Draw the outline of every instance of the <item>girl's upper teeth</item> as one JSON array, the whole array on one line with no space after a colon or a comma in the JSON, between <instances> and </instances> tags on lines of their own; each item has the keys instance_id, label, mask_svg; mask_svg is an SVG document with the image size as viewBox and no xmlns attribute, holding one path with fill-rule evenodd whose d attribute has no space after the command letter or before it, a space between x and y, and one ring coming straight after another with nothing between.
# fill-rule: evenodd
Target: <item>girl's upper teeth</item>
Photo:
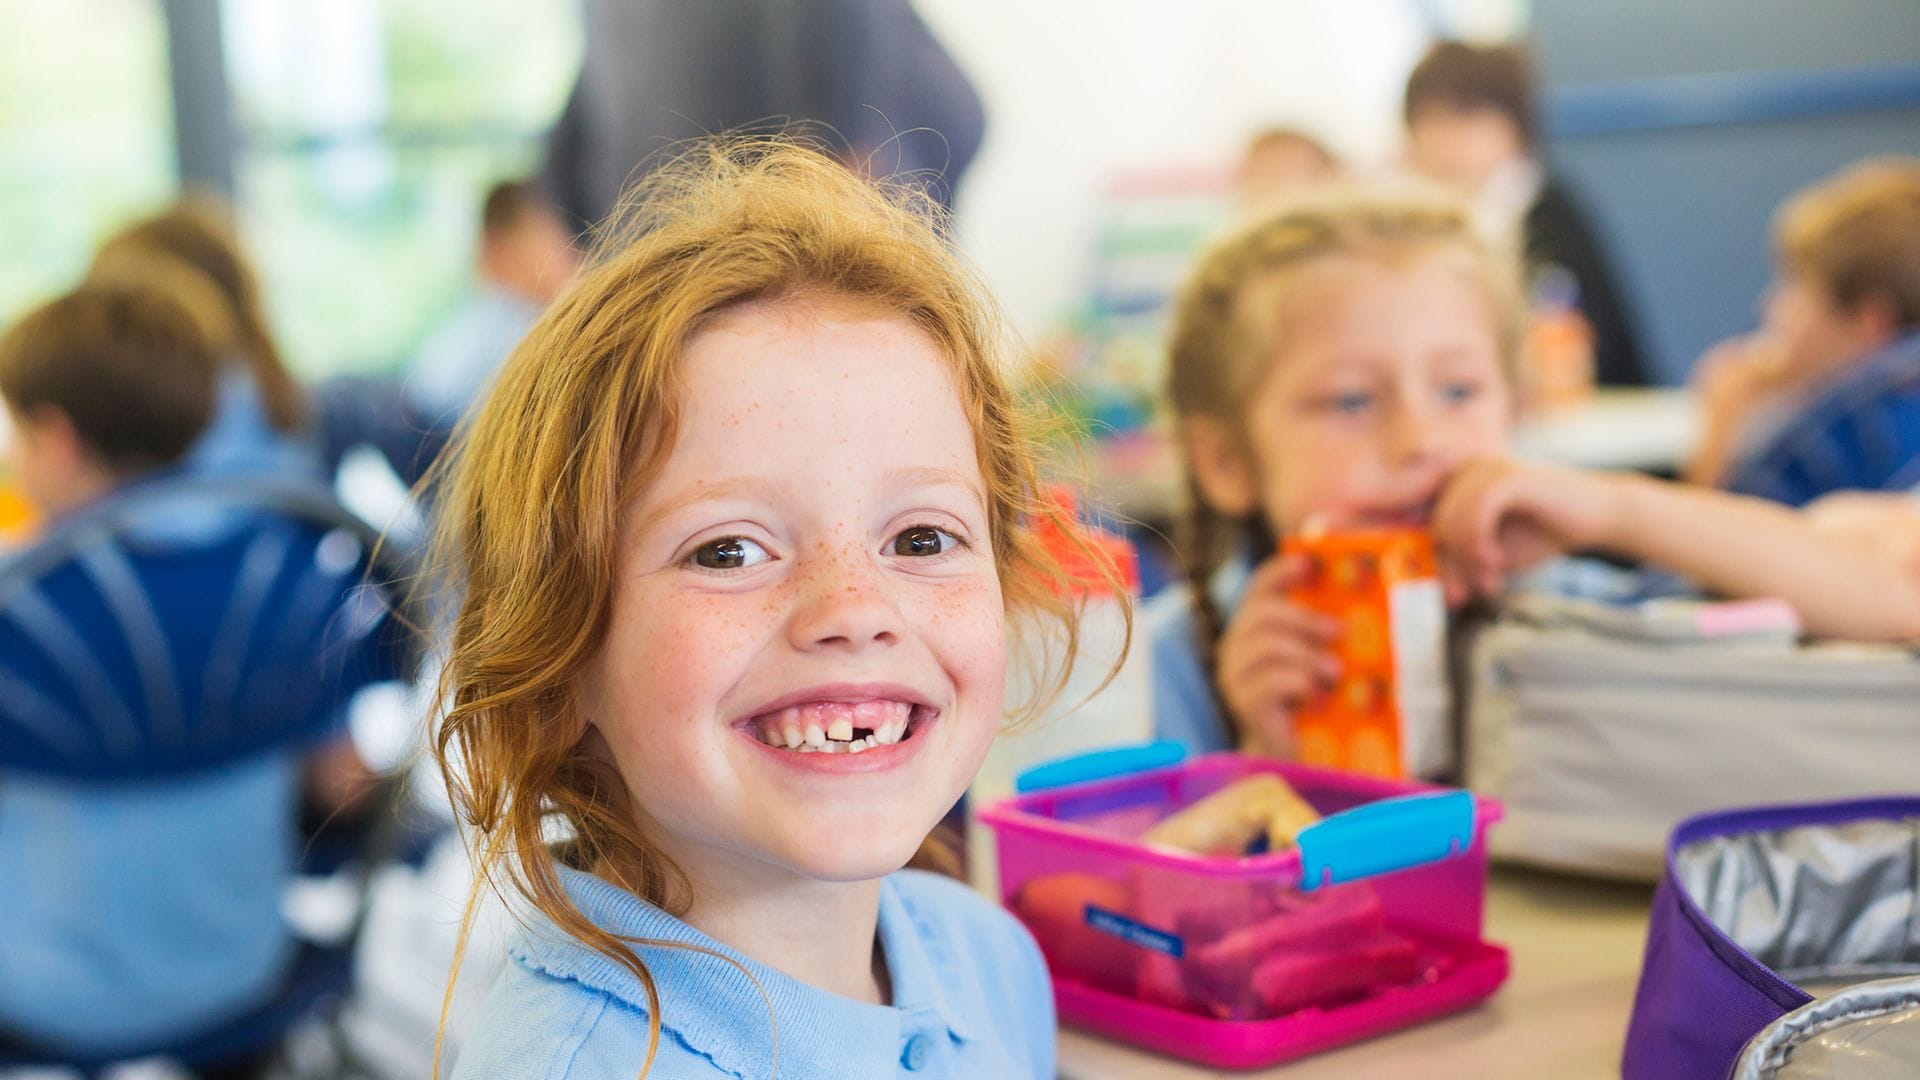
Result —
<instances>
[{"instance_id":1,"label":"girl's upper teeth","mask_svg":"<svg viewBox=\"0 0 1920 1080\"><path fill-rule=\"evenodd\" d=\"M877 746L897 743L906 736L913 707L909 702L889 700L854 702L821 702L787 707L758 717L753 721L756 734L768 745L806 752L857 752Z\"/></svg>"}]
</instances>

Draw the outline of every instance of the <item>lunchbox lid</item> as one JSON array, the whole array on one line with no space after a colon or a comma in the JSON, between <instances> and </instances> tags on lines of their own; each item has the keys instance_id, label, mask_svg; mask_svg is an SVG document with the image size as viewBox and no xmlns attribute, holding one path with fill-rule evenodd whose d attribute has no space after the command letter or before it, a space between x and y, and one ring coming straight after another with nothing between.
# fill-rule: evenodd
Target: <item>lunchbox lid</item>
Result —
<instances>
[{"instance_id":1,"label":"lunchbox lid","mask_svg":"<svg viewBox=\"0 0 1920 1080\"><path fill-rule=\"evenodd\" d=\"M980 808L978 818L1006 839L1015 835L1044 836L1133 861L1201 875L1221 877L1288 877L1307 889L1374 876L1467 853L1480 841L1485 827L1500 819L1503 810L1497 800L1478 798L1472 792L1408 780L1395 780L1339 772L1228 752L1121 775L1032 790ZM1131 792L1152 792L1183 772L1274 773L1306 792L1336 792L1365 801L1329 815L1299 833L1294 850L1238 857L1210 856L1157 847L1056 816L1062 803L1097 804L1108 799L1122 806Z\"/></svg>"}]
</instances>

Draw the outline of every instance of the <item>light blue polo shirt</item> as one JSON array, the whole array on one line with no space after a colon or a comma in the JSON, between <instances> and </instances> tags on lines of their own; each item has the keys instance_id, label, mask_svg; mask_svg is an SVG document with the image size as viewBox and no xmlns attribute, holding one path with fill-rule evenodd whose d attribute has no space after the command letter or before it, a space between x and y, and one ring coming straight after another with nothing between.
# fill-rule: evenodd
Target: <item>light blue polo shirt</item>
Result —
<instances>
[{"instance_id":1,"label":"light blue polo shirt","mask_svg":"<svg viewBox=\"0 0 1920 1080\"><path fill-rule=\"evenodd\" d=\"M261 392L251 373L241 366L229 365L220 375L217 386L216 408L205 429L182 461L187 471L220 476L265 474L287 479L328 480L311 435L305 432L283 433L271 424Z\"/></svg>"},{"instance_id":2,"label":"light blue polo shirt","mask_svg":"<svg viewBox=\"0 0 1920 1080\"><path fill-rule=\"evenodd\" d=\"M631 894L581 871L561 868L560 881L575 904L595 924L619 935L700 945L737 960L757 979L766 996L741 971L715 957L679 947L636 946L659 987L663 1032L650 1077L665 1080L723 1077L791 1080L931 1077L1004 1080L1054 1077L1055 1015L1046 968L1033 940L1013 918L956 881L916 871L902 871L882 880L877 929L892 983L892 1005L869 1005L813 987L746 957ZM510 962L488 998L456 1063L455 1080L635 1080L646 1052L649 1030L644 989L632 974L532 912L509 948Z\"/></svg>"},{"instance_id":3,"label":"light blue polo shirt","mask_svg":"<svg viewBox=\"0 0 1920 1080\"><path fill-rule=\"evenodd\" d=\"M299 765L294 755L283 752L189 776L134 783L97 784L0 773L0 1027L56 1049L109 1052L140 1047L223 1021L270 995L293 958L295 942L278 909L281 891L293 872Z\"/></svg>"},{"instance_id":4,"label":"light blue polo shirt","mask_svg":"<svg viewBox=\"0 0 1920 1080\"><path fill-rule=\"evenodd\" d=\"M1203 668L1197 635L1197 617L1190 583L1171 585L1144 604L1142 618L1151 653L1155 739L1179 741L1194 756L1233 749L1234 738L1215 698L1211 673ZM1216 610L1226 619L1236 610L1253 571L1249 560L1233 559L1220 566L1208 584Z\"/></svg>"},{"instance_id":5,"label":"light blue polo shirt","mask_svg":"<svg viewBox=\"0 0 1920 1080\"><path fill-rule=\"evenodd\" d=\"M488 391L499 368L539 319L543 308L497 285L483 282L422 343L408 372L405 385L408 401L433 421L455 422Z\"/></svg>"}]
</instances>

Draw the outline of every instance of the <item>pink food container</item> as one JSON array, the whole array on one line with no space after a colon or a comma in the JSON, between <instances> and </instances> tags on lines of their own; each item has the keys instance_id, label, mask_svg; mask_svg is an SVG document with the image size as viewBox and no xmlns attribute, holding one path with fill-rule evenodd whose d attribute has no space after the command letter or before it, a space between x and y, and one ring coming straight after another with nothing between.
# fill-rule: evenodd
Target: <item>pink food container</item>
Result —
<instances>
[{"instance_id":1,"label":"pink food container","mask_svg":"<svg viewBox=\"0 0 1920 1080\"><path fill-rule=\"evenodd\" d=\"M1486 872L1484 830L1501 816L1500 804L1456 789L1342 773L1234 754L1215 754L1172 766L1030 792L981 809L979 819L996 831L1002 901L1030 928L1048 959L1061 1018L1079 1027L1209 1065L1232 1068L1264 1066L1338 1046L1471 1006L1489 996L1507 978L1507 951L1481 938ZM1137 838L1159 820L1233 782L1265 771L1278 774L1325 817L1300 833L1295 850L1238 857L1204 856L1142 844Z\"/></svg>"}]
</instances>

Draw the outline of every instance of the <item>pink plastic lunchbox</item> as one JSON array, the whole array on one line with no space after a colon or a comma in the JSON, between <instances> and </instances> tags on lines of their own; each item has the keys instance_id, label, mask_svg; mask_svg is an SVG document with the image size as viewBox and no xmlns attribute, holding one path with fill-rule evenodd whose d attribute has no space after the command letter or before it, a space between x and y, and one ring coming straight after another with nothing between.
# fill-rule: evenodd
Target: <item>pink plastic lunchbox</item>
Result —
<instances>
[{"instance_id":1,"label":"pink plastic lunchbox","mask_svg":"<svg viewBox=\"0 0 1920 1080\"><path fill-rule=\"evenodd\" d=\"M1053 778L1022 776L1022 795L981 809L980 819L997 832L1001 899L1033 932L1050 964L1060 1017L1076 1026L1208 1065L1245 1069L1300 1057L1469 1007L1492 994L1508 976L1507 951L1481 938L1486 871L1484 832L1501 814L1499 803L1431 785L1334 772L1235 754L1214 754L1179 764L1034 790L1063 776L1108 774L1132 752L1111 752L1052 768ZM1295 850L1238 857L1205 856L1145 845L1136 838L1156 822L1235 781L1264 771L1278 774L1325 817L1299 834Z\"/></svg>"}]
</instances>

